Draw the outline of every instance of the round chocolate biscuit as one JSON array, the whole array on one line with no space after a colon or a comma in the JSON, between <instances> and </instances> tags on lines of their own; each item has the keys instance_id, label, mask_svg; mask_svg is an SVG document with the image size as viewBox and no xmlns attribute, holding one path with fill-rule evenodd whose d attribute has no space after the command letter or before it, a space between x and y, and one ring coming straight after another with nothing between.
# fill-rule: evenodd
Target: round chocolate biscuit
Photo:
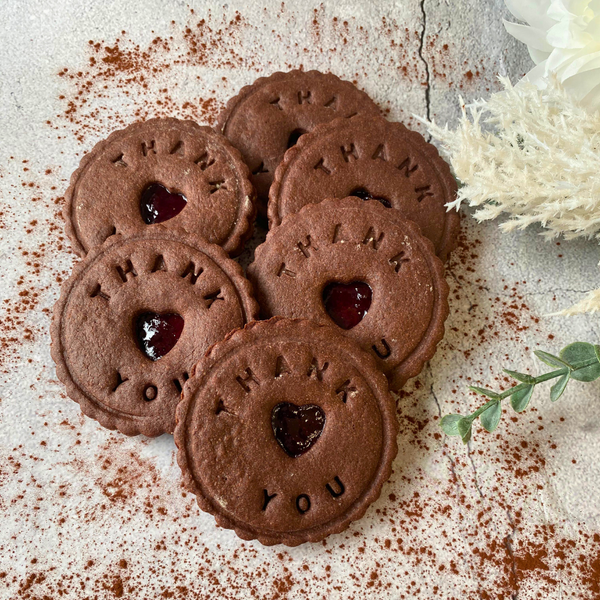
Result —
<instances>
[{"instance_id":1,"label":"round chocolate biscuit","mask_svg":"<svg viewBox=\"0 0 600 600\"><path fill-rule=\"evenodd\" d=\"M317 125L339 117L349 117L356 114L379 115L379 109L369 96L355 87L352 83L340 79L334 75L312 71L306 72L296 70L285 73L279 71L268 77L260 78L251 85L245 87L230 100L218 119L217 129L227 137L241 152L252 173L252 181L258 193L258 207L261 214L266 215L269 188L272 183L276 168L281 161L287 149L294 145L300 136L310 131Z\"/></svg>"},{"instance_id":2,"label":"round chocolate biscuit","mask_svg":"<svg viewBox=\"0 0 600 600\"><path fill-rule=\"evenodd\" d=\"M258 307L251 294L251 287L238 264L229 258L221 248L172 229L159 227L126 238L117 234L95 249L76 266L70 279L64 283L60 298L55 307L51 330L52 352L59 378L66 386L68 395L80 405L83 412L110 429L117 429L128 435L144 434L150 437L174 430L175 408L192 367L213 343L223 338L234 327L243 326L255 317Z\"/></svg>"},{"instance_id":3,"label":"round chocolate biscuit","mask_svg":"<svg viewBox=\"0 0 600 600\"><path fill-rule=\"evenodd\" d=\"M319 202L325 198L355 196L365 199L377 199L385 206L401 210L404 217L417 223L425 236L433 242L438 256L444 261L456 244L459 228L459 216L456 210L447 211L446 204L454 200L457 192L456 182L447 164L440 156L435 146L426 142L420 134L410 130L400 123L390 122L381 117L357 117L350 119L339 119L318 127L310 134L302 137L298 144L287 152L283 161L278 168L270 191L269 208L269 221L271 226L279 225L286 215L296 213L305 205Z\"/></svg>"},{"instance_id":4,"label":"round chocolate biscuit","mask_svg":"<svg viewBox=\"0 0 600 600\"><path fill-rule=\"evenodd\" d=\"M64 212L68 234L76 253L82 256L114 233L129 235L151 229L159 223L185 231L196 238L220 245L231 255L239 255L246 240L251 236L256 212L254 191L249 179L250 174L238 151L226 139L211 128L172 118L160 118L132 124L125 129L114 132L105 140L100 142L82 159L79 168L73 173L67 193Z\"/></svg>"},{"instance_id":5,"label":"round chocolate biscuit","mask_svg":"<svg viewBox=\"0 0 600 600\"><path fill-rule=\"evenodd\" d=\"M310 322L274 318L269 321L252 323L215 345L197 365L184 390L182 402L178 406L175 440L186 486L196 495L201 509L214 515L218 525L234 530L243 539L256 539L265 545L282 544L294 546L307 541L316 542L330 534L342 531L353 521L362 517L369 505L379 497L383 483L390 477L392 462L397 452L395 404L373 359L354 342L333 330Z\"/></svg>"},{"instance_id":6,"label":"round chocolate biscuit","mask_svg":"<svg viewBox=\"0 0 600 600\"><path fill-rule=\"evenodd\" d=\"M352 197L341 199L331 199L304 207L300 212L286 217L281 225L269 231L265 242L257 248L254 261L247 270L264 318L279 315L291 318L306 318L322 324L336 325L339 331L356 340L372 355L379 367L388 377L391 389L396 392L409 378L417 375L432 356L444 333L444 322L448 315L448 289L441 260L436 257L432 243L421 234L417 225L403 218L399 211L387 209L375 200L366 201Z\"/></svg>"}]
</instances>

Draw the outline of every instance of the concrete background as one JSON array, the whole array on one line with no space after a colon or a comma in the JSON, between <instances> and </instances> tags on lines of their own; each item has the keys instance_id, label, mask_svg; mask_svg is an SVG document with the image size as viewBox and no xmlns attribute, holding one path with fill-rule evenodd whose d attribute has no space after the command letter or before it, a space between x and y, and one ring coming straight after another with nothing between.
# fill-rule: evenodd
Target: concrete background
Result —
<instances>
[{"instance_id":1,"label":"concrete background","mask_svg":"<svg viewBox=\"0 0 600 600\"><path fill-rule=\"evenodd\" d=\"M595 242L544 242L536 229L502 236L494 222L480 225L465 213L461 248L447 266L453 301L445 339L433 361L399 396L400 450L391 480L363 520L322 544L286 549L241 542L232 532L219 530L180 487L172 437L132 439L102 429L65 396L50 357L48 331L52 307L75 259L65 239L60 218L61 197L82 154L114 129L140 117L167 114L210 121L228 97L260 75L299 66L330 71L356 82L395 118L415 127L412 113L456 124L459 93L466 99L484 97L498 88L496 74L507 74L514 82L531 67L526 49L507 35L500 20L509 15L500 0L411 0L392 2L236 2L159 0L120 2L4 0L0 9L0 442L0 598L307 598L597 598L593 582L600 530L600 421L596 410L599 384L572 383L559 403L550 406L547 388L536 393L530 411L512 420L508 410L496 434L476 430L469 447L442 435L438 415L475 409L482 401L465 390L468 383L506 387L501 368L540 372L531 351L538 347L554 353L573 340L598 342L599 329L597 317L560 318L543 316L573 303L598 283L598 251ZM105 48L117 45L133 66L112 71Z\"/></svg>"}]
</instances>

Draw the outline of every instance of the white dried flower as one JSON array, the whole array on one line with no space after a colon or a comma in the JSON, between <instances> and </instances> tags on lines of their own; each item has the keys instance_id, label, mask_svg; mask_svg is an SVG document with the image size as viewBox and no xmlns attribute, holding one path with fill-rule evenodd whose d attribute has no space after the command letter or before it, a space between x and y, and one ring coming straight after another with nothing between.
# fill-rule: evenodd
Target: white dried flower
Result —
<instances>
[{"instance_id":1,"label":"white dried flower","mask_svg":"<svg viewBox=\"0 0 600 600\"><path fill-rule=\"evenodd\" d=\"M488 101L480 100L462 108L462 118L455 132L423 120L433 138L440 142L442 152L446 155L462 185L456 200L447 206L458 208L463 202L478 209L474 215L479 221L494 219L505 213L511 217L499 226L505 231L520 229L537 222L546 228L545 236L552 237L561 235L568 239L578 237L600 237L600 113L591 113L579 105L554 81L542 92L529 83L514 88L508 79L500 77L505 90L491 95Z\"/></svg>"},{"instance_id":2,"label":"white dried flower","mask_svg":"<svg viewBox=\"0 0 600 600\"><path fill-rule=\"evenodd\" d=\"M488 101L481 100L466 106L462 103L462 118L455 132L421 119L434 139L440 142L442 152L449 160L456 176L462 184L456 200L447 206L458 208L463 202L477 209L473 215L480 221L494 219L502 215L510 216L499 225L505 231L523 229L536 222L546 229L544 235L551 238L561 235L568 239L579 237L600 238L600 112L592 113L581 106L552 77L545 91L527 83L513 87L508 79L500 77L505 90L491 95ZM600 310L600 291L595 291L564 315Z\"/></svg>"},{"instance_id":3,"label":"white dried flower","mask_svg":"<svg viewBox=\"0 0 600 600\"><path fill-rule=\"evenodd\" d=\"M573 306L560 312L556 313L557 315L570 316L586 313L594 313L600 311L600 290L593 290L586 295L583 299Z\"/></svg>"},{"instance_id":4,"label":"white dried flower","mask_svg":"<svg viewBox=\"0 0 600 600\"><path fill-rule=\"evenodd\" d=\"M550 74L554 73L566 90L584 105L593 110L600 109L600 0L505 0L506 6L516 18L529 24L525 25L504 21L507 31L516 38L527 45L531 57L537 65L523 78L541 89L545 88Z\"/></svg>"}]
</instances>

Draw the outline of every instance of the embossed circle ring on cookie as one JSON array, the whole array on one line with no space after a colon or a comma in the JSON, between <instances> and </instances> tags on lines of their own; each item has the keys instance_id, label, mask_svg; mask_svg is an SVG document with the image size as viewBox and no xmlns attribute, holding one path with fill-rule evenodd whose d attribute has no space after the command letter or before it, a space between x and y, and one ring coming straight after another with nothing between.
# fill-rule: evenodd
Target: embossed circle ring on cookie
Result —
<instances>
[{"instance_id":1,"label":"embossed circle ring on cookie","mask_svg":"<svg viewBox=\"0 0 600 600\"><path fill-rule=\"evenodd\" d=\"M90 253L74 270L72 276L63 286L61 297L55 307L52 325L52 355L56 364L58 377L65 383L69 396L80 404L83 412L108 428L117 429L128 435L144 434L150 436L173 431L175 422L175 408L192 367L213 343L223 338L233 327L242 326L254 318L258 308L240 268L221 248L174 230L159 227L127 238L116 235Z\"/></svg>"},{"instance_id":2,"label":"embossed circle ring on cookie","mask_svg":"<svg viewBox=\"0 0 600 600\"><path fill-rule=\"evenodd\" d=\"M245 241L250 237L256 212L253 188L249 180L250 174L238 151L225 138L208 127L202 127L191 121L163 118L132 124L124 130L115 132L98 144L85 156L72 176L66 195L65 217L68 234L77 253L82 256L114 233L128 235L151 229L157 223L184 230L191 235L219 245L232 256L241 252Z\"/></svg>"},{"instance_id":3,"label":"embossed circle ring on cookie","mask_svg":"<svg viewBox=\"0 0 600 600\"><path fill-rule=\"evenodd\" d=\"M447 211L446 204L456 199L457 186L448 166L433 145L426 142L422 136L399 123L390 122L381 117L357 117L350 119L339 119L317 127L312 133L302 137L298 144L287 152L283 161L278 168L270 191L269 208L269 221L271 226L279 225L286 215L296 213L305 205L319 202L325 198L355 196L365 199L378 199L384 206L399 209L404 217L417 223L425 236L434 243L437 255L444 261L456 245L459 228L459 215L455 210Z\"/></svg>"},{"instance_id":4,"label":"embossed circle ring on cookie","mask_svg":"<svg viewBox=\"0 0 600 600\"><path fill-rule=\"evenodd\" d=\"M389 210L374 200L366 201L351 197L342 199L331 199L304 207L300 212L286 217L280 226L270 230L264 244L258 247L248 273L264 317L279 315L292 318L305 318L324 324L335 325L348 336L357 340L375 359L381 370L387 374L392 390L398 390L408 378L416 376L433 354L444 333L444 322L448 314L448 287L445 281L442 262L435 255L432 243L422 235L415 224L404 219L399 211Z\"/></svg>"},{"instance_id":5,"label":"embossed circle ring on cookie","mask_svg":"<svg viewBox=\"0 0 600 600\"><path fill-rule=\"evenodd\" d=\"M257 190L260 210L265 215L269 190L277 166L281 161L287 149L294 145L300 136L310 131L317 125L339 117L349 117L356 114L376 115L380 114L379 108L365 93L359 90L350 82L341 80L337 76L316 71L293 71L286 73L278 72L266 78L260 78L251 85L245 87L230 101L219 117L217 129L225 135L241 152L252 173L252 181Z\"/></svg>"},{"instance_id":6,"label":"embossed circle ring on cookie","mask_svg":"<svg viewBox=\"0 0 600 600\"><path fill-rule=\"evenodd\" d=\"M214 515L219 525L233 530L244 539L256 539L267 545L280 543L292 546L309 541L319 541L329 534L339 532L364 514L368 506L379 496L383 483L389 478L392 461L397 451L395 406L385 380L372 359L355 342L344 337L331 328L304 321L273 319L251 324L215 345L198 365L185 388L182 401L178 407L175 439L186 486L197 495L199 507Z\"/></svg>"}]
</instances>

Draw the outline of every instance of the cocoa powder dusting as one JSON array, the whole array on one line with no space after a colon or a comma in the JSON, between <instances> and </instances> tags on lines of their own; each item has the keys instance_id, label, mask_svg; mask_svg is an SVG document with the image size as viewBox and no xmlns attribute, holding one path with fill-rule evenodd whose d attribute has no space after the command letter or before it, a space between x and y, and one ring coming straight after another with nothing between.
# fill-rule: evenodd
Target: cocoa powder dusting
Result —
<instances>
[{"instance_id":1,"label":"cocoa powder dusting","mask_svg":"<svg viewBox=\"0 0 600 600\"><path fill-rule=\"evenodd\" d=\"M600 599L600 535L566 518L551 525L541 520L544 504L553 499L552 481L558 448L551 432L557 419L533 407L517 418L506 418L497 433L479 436L467 447L444 437L438 425L442 412L475 410L482 399L466 391L468 384L511 386L501 369L517 355L527 355L551 336L528 300L530 285L525 280L494 282L485 278L479 267L491 227L465 217L459 247L446 267L452 306L446 336L431 364L398 395L399 451L391 480L364 519L320 544L293 549L269 548L239 540L233 533L216 530L213 518L200 512L193 497L181 488L172 438L132 439L104 430L83 416L63 392L50 365L48 332L53 304L72 266L60 213L68 178L80 158L97 141L134 120L170 115L211 124L227 98L238 91L241 71L245 83L275 70L321 68L351 79L372 94L389 116L414 127L410 110L392 102L376 85L381 69L396 71L400 87L428 85L420 51L420 32L385 16L375 30L364 28L360 21L318 6L305 21L314 45L298 46L284 32L304 25L300 15L282 3L276 14L282 31L267 29L260 17L225 10L200 17L191 9L185 22L170 22L168 35L155 35L149 44L139 44L125 30L113 40L88 40L85 65L68 64L56 71L61 90L57 113L45 123L63 151L56 164L32 164L27 157L14 157L0 171L17 203L1 202L0 231L18 230L21 271L1 274L5 290L0 321L0 372L7 377L18 367L31 376L31 404L24 407L23 428L34 443L7 446L0 457L0 507L19 518L8 520L0 550L0 597L34 600L64 598L109 599L113 598L164 599L421 598L473 599L548 598L559 588L563 598ZM457 62L461 42L438 34L425 36L423 51L429 62L430 84L446 90L492 88L496 64L479 58ZM360 53L367 43L377 47L377 53Z\"/></svg>"}]
</instances>

